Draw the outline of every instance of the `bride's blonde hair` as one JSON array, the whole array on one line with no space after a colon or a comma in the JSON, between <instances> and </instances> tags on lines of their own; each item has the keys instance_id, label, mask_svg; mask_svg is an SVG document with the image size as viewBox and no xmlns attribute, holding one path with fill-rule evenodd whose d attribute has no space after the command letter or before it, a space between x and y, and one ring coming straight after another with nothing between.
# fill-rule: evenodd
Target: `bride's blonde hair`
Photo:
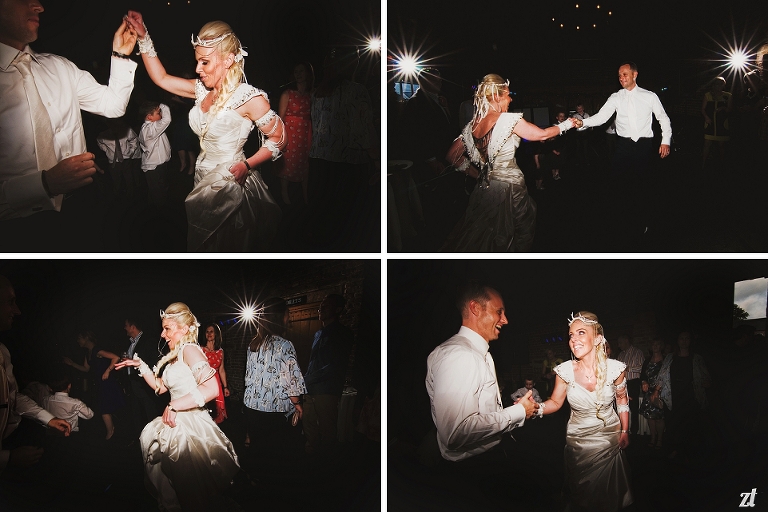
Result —
<instances>
[{"instance_id":1,"label":"bride's blonde hair","mask_svg":"<svg viewBox=\"0 0 768 512\"><path fill-rule=\"evenodd\" d=\"M240 83L244 81L244 60L242 56L246 55L239 40L228 24L222 21L212 21L205 24L198 33L197 40L193 40L193 47L201 46L214 49L219 59L223 61L231 52L235 57L233 63L227 70L223 79L220 93L211 108L213 115L220 111L237 88Z\"/></svg>"},{"instance_id":2,"label":"bride's blonde hair","mask_svg":"<svg viewBox=\"0 0 768 512\"><path fill-rule=\"evenodd\" d=\"M474 99L475 113L475 122L478 122L486 116L492 107L489 101L499 101L504 94L508 94L509 86L509 81L503 79L500 75L494 74L487 74L483 79L477 88Z\"/></svg>"},{"instance_id":3,"label":"bride's blonde hair","mask_svg":"<svg viewBox=\"0 0 768 512\"><path fill-rule=\"evenodd\" d=\"M184 334L175 348L158 361L157 365L154 368L154 374L156 381L156 387L155 392L159 393L160 387L162 380L159 376L162 370L163 366L177 359L179 353L185 345L193 343L196 344L198 340L199 328L199 324L196 318L191 312L186 304L180 302L176 302L168 306L165 310L160 313L161 319L166 319L174 322L180 326L187 326L189 330Z\"/></svg>"}]
</instances>

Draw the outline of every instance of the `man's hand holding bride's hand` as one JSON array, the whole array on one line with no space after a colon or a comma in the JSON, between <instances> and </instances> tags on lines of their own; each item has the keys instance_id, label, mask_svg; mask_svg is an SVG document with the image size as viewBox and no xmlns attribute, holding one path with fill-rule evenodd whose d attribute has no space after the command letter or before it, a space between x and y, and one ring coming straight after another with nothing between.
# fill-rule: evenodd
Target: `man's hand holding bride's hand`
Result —
<instances>
[{"instance_id":1,"label":"man's hand holding bride's hand","mask_svg":"<svg viewBox=\"0 0 768 512\"><path fill-rule=\"evenodd\" d=\"M124 18L131 26L136 33L139 39L143 39L146 34L146 30L144 25L143 18L140 12L134 11L129 10L127 15Z\"/></svg>"},{"instance_id":2,"label":"man's hand holding bride's hand","mask_svg":"<svg viewBox=\"0 0 768 512\"><path fill-rule=\"evenodd\" d=\"M113 37L113 51L126 55L130 55L133 51L137 40L137 34L125 16L120 26Z\"/></svg>"},{"instance_id":3,"label":"man's hand holding bride's hand","mask_svg":"<svg viewBox=\"0 0 768 512\"><path fill-rule=\"evenodd\" d=\"M525 415L526 419L529 419L538 413L539 404L532 399L532 392L530 389L517 403L521 404L525 410Z\"/></svg>"},{"instance_id":4,"label":"man's hand holding bride's hand","mask_svg":"<svg viewBox=\"0 0 768 512\"><path fill-rule=\"evenodd\" d=\"M572 122L574 128L582 128L583 124L583 122L581 119L572 117L568 119Z\"/></svg>"}]
</instances>

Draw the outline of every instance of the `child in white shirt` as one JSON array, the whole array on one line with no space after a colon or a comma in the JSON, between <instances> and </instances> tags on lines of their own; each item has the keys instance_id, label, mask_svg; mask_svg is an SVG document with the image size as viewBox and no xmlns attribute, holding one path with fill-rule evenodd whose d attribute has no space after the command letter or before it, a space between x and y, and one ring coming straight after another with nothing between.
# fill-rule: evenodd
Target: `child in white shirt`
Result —
<instances>
[{"instance_id":1,"label":"child in white shirt","mask_svg":"<svg viewBox=\"0 0 768 512\"><path fill-rule=\"evenodd\" d=\"M168 194L168 163L171 158L171 147L168 137L165 132L171 123L171 114L168 106L162 103L146 101L139 107L139 114L144 121L139 134L139 140L142 152L142 169L147 182L150 203L160 209L165 202Z\"/></svg>"},{"instance_id":2,"label":"child in white shirt","mask_svg":"<svg viewBox=\"0 0 768 512\"><path fill-rule=\"evenodd\" d=\"M71 389L71 383L69 377L61 376L50 382L50 386L54 394L49 396L44 399L44 408L49 412L59 418L65 419L71 425L73 433L79 431L78 422L79 418L88 419L92 418L94 413L85 403L78 399L69 397L69 393Z\"/></svg>"}]
</instances>

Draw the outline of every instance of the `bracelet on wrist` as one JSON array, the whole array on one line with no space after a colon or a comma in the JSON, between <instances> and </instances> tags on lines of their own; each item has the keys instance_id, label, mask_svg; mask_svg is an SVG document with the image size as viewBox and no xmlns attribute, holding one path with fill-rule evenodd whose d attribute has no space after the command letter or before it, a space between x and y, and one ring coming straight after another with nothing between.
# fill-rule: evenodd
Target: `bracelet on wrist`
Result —
<instances>
[{"instance_id":1,"label":"bracelet on wrist","mask_svg":"<svg viewBox=\"0 0 768 512\"><path fill-rule=\"evenodd\" d=\"M116 51L112 51L112 56L119 58L130 60L130 56Z\"/></svg>"},{"instance_id":2,"label":"bracelet on wrist","mask_svg":"<svg viewBox=\"0 0 768 512\"><path fill-rule=\"evenodd\" d=\"M167 406L167 408L174 412L179 412L169 403Z\"/></svg>"},{"instance_id":3,"label":"bracelet on wrist","mask_svg":"<svg viewBox=\"0 0 768 512\"><path fill-rule=\"evenodd\" d=\"M243 162L245 165L248 171L251 171L252 169L251 165L248 162L246 158Z\"/></svg>"},{"instance_id":4,"label":"bracelet on wrist","mask_svg":"<svg viewBox=\"0 0 768 512\"><path fill-rule=\"evenodd\" d=\"M629 433L629 431L627 430L620 430L620 433Z\"/></svg>"}]
</instances>

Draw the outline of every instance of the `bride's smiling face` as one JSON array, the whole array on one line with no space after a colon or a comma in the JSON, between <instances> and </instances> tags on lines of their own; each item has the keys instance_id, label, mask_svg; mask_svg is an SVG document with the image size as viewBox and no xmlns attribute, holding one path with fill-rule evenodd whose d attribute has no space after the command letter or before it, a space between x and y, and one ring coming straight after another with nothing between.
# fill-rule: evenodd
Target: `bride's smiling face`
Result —
<instances>
[{"instance_id":1,"label":"bride's smiling face","mask_svg":"<svg viewBox=\"0 0 768 512\"><path fill-rule=\"evenodd\" d=\"M197 63L195 72L198 74L204 86L209 89L219 86L233 60L232 55L224 59L215 48L209 48L198 45L195 49L195 56Z\"/></svg>"},{"instance_id":2,"label":"bride's smiling face","mask_svg":"<svg viewBox=\"0 0 768 512\"><path fill-rule=\"evenodd\" d=\"M586 325L585 323L580 320L575 320L571 325L569 329L569 346L574 355L578 359L580 359L593 350L595 342L594 327Z\"/></svg>"},{"instance_id":3,"label":"bride's smiling face","mask_svg":"<svg viewBox=\"0 0 768 512\"><path fill-rule=\"evenodd\" d=\"M168 343L170 349L173 350L182 338L190 329L186 326L182 326L170 319L164 319L162 322L163 329L161 335Z\"/></svg>"}]
</instances>

